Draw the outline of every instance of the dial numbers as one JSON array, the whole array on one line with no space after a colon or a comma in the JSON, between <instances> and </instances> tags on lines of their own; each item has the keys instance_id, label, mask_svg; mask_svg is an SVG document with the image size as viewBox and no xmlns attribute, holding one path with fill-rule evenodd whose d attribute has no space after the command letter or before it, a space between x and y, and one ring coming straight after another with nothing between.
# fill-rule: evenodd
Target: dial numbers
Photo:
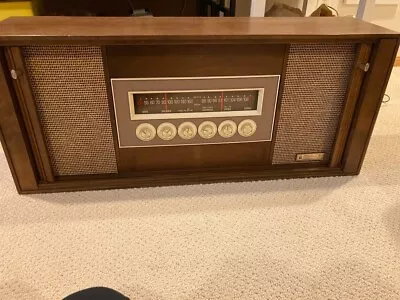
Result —
<instances>
[{"instance_id":1,"label":"dial numbers","mask_svg":"<svg viewBox=\"0 0 400 300\"><path fill-rule=\"evenodd\" d=\"M201 91L191 91L142 93L135 94L133 91L134 112L139 115L144 114L184 113L205 112L249 111L257 110L257 106L259 94L259 90L251 90Z\"/></svg>"}]
</instances>

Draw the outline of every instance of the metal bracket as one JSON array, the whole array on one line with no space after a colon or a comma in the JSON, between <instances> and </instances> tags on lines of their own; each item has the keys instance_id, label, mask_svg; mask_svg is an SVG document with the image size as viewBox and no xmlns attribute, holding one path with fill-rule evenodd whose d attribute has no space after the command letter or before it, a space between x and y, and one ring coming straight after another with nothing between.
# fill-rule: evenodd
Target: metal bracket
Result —
<instances>
[{"instance_id":1,"label":"metal bracket","mask_svg":"<svg viewBox=\"0 0 400 300\"><path fill-rule=\"evenodd\" d=\"M321 152L319 153L305 153L297 154L296 157L296 161L306 161L304 162L311 161L323 161L325 158L325 153Z\"/></svg>"}]
</instances>

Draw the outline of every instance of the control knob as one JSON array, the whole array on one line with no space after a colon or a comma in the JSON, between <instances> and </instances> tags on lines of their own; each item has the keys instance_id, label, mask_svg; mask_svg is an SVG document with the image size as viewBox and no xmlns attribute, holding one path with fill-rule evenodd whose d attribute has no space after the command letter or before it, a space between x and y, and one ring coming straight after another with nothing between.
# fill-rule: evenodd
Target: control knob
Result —
<instances>
[{"instance_id":1,"label":"control knob","mask_svg":"<svg viewBox=\"0 0 400 300\"><path fill-rule=\"evenodd\" d=\"M177 134L177 130L175 126L171 123L166 122L161 124L160 124L157 129L157 135L163 140L168 141L173 139L176 135Z\"/></svg>"},{"instance_id":2,"label":"control knob","mask_svg":"<svg viewBox=\"0 0 400 300\"><path fill-rule=\"evenodd\" d=\"M210 121L205 121L200 124L198 129L198 133L202 138L207 139L214 137L217 132L217 127L215 123Z\"/></svg>"},{"instance_id":3,"label":"control knob","mask_svg":"<svg viewBox=\"0 0 400 300\"><path fill-rule=\"evenodd\" d=\"M154 126L148 123L143 123L136 127L136 134L137 138L143 141L148 141L153 140L156 134L156 130Z\"/></svg>"},{"instance_id":4,"label":"control knob","mask_svg":"<svg viewBox=\"0 0 400 300\"><path fill-rule=\"evenodd\" d=\"M236 131L237 131L237 127L236 123L231 120L225 120L219 125L218 129L219 135L225 138L229 138L235 135Z\"/></svg>"},{"instance_id":5,"label":"control knob","mask_svg":"<svg viewBox=\"0 0 400 300\"><path fill-rule=\"evenodd\" d=\"M251 119L247 119L242 121L241 121L238 127L238 131L241 136L245 137L249 137L253 135L256 131L257 127L256 123L252 120Z\"/></svg>"},{"instance_id":6,"label":"control knob","mask_svg":"<svg viewBox=\"0 0 400 300\"><path fill-rule=\"evenodd\" d=\"M197 128L195 124L191 122L185 122L181 124L180 124L178 128L178 135L183 139L187 140L191 139L195 137L197 133Z\"/></svg>"}]
</instances>

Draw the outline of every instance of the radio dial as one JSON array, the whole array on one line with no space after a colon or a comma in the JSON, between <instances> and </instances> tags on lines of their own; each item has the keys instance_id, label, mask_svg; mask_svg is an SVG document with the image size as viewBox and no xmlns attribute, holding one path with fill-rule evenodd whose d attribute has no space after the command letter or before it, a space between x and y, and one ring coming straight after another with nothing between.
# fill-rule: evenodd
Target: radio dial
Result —
<instances>
[{"instance_id":1,"label":"radio dial","mask_svg":"<svg viewBox=\"0 0 400 300\"><path fill-rule=\"evenodd\" d=\"M236 123L230 120L225 120L219 125L218 129L219 135L225 138L229 138L235 135L236 131L237 131L237 127Z\"/></svg>"},{"instance_id":2,"label":"radio dial","mask_svg":"<svg viewBox=\"0 0 400 300\"><path fill-rule=\"evenodd\" d=\"M171 123L166 122L159 125L157 129L157 135L163 140L167 140L165 141L171 140L176 136L177 132L176 126Z\"/></svg>"},{"instance_id":3,"label":"radio dial","mask_svg":"<svg viewBox=\"0 0 400 300\"><path fill-rule=\"evenodd\" d=\"M181 124L180 124L178 128L178 135L183 139L187 140L191 139L195 137L197 133L197 128L195 124L191 122L185 122Z\"/></svg>"},{"instance_id":4,"label":"radio dial","mask_svg":"<svg viewBox=\"0 0 400 300\"><path fill-rule=\"evenodd\" d=\"M217 127L215 123L210 121L203 121L199 126L198 132L201 137L205 139L209 139L213 137L214 137L217 132Z\"/></svg>"},{"instance_id":5,"label":"radio dial","mask_svg":"<svg viewBox=\"0 0 400 300\"><path fill-rule=\"evenodd\" d=\"M249 137L253 135L256 131L257 127L256 123L252 120L251 119L247 119L242 121L241 121L238 127L238 131L241 136L245 137Z\"/></svg>"},{"instance_id":6,"label":"radio dial","mask_svg":"<svg viewBox=\"0 0 400 300\"><path fill-rule=\"evenodd\" d=\"M136 129L136 134L137 138L143 141L148 141L153 140L156 134L156 130L154 126L148 123L141 123Z\"/></svg>"}]
</instances>

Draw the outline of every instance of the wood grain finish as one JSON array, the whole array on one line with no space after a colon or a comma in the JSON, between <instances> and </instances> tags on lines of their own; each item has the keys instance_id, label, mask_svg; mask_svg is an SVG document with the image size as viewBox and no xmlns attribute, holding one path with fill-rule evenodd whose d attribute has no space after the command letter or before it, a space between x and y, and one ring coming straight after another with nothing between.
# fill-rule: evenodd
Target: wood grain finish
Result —
<instances>
[{"instance_id":1,"label":"wood grain finish","mask_svg":"<svg viewBox=\"0 0 400 300\"><path fill-rule=\"evenodd\" d=\"M208 168L212 167L219 168L237 166L243 166L266 165L268 162L271 146L271 142L257 142L253 143L247 143L225 144L183 146L163 147L135 148L127 148L119 149L118 169L120 173L154 170L168 170L168 172L178 169L201 168Z\"/></svg>"},{"instance_id":2,"label":"wood grain finish","mask_svg":"<svg viewBox=\"0 0 400 300\"><path fill-rule=\"evenodd\" d=\"M231 168L203 170L186 170L166 172L140 172L141 175L116 177L117 176L101 177L96 176L68 178L52 183L44 184L39 185L38 190L26 190L25 193L36 193L61 192L101 189L130 188L147 187L177 185L198 184L224 182L238 182L252 180L269 180L274 179L314 177L333 176L350 175L345 173L339 168L327 168L315 166L307 168L275 169L273 170L252 166L244 168Z\"/></svg>"},{"instance_id":3,"label":"wood grain finish","mask_svg":"<svg viewBox=\"0 0 400 300\"><path fill-rule=\"evenodd\" d=\"M14 79L13 82L19 104L29 137L40 178L43 182L54 182L54 177L51 164L42 130L41 125L30 86L28 75L25 68L22 54L20 48L16 47L11 47L6 50L6 54L8 65L19 73L18 78Z\"/></svg>"},{"instance_id":4,"label":"wood grain finish","mask_svg":"<svg viewBox=\"0 0 400 300\"><path fill-rule=\"evenodd\" d=\"M338 128L337 137L334 145L331 159L330 164L331 167L338 167L341 163L345 146L352 120L361 87L366 71L363 69L369 61L372 45L368 44L361 44L358 49L353 69L353 73L349 82L347 94L346 99Z\"/></svg>"},{"instance_id":5,"label":"wood grain finish","mask_svg":"<svg viewBox=\"0 0 400 300\"><path fill-rule=\"evenodd\" d=\"M220 44L224 41L245 43L257 41L279 42L291 40L339 40L360 38L365 39L373 39L387 37L397 38L399 34L384 28L352 18L317 18L244 18L240 17L234 18L150 18L74 17L13 17L2 22L0 28L0 45L35 43L64 43L105 44L125 44L150 41L160 42L171 41L180 42L195 40L199 42L214 41Z\"/></svg>"},{"instance_id":6,"label":"wood grain finish","mask_svg":"<svg viewBox=\"0 0 400 300\"><path fill-rule=\"evenodd\" d=\"M345 173L358 174L360 170L368 145L379 110L380 106L390 75L399 46L399 39L382 39L374 48L372 53L371 68L364 81L353 120L352 129L350 132L344 156L343 169Z\"/></svg>"},{"instance_id":7,"label":"wood grain finish","mask_svg":"<svg viewBox=\"0 0 400 300\"><path fill-rule=\"evenodd\" d=\"M291 45L286 45L285 49L284 60L282 65L282 69L279 86L278 96L277 100L275 116L274 123L274 128L276 128L277 128L279 122L282 103L282 98L284 90L284 84L286 76L287 64L289 56L290 46ZM268 163L272 165L273 157L275 146L277 134L277 130L275 129L273 131L270 155Z\"/></svg>"},{"instance_id":8,"label":"wood grain finish","mask_svg":"<svg viewBox=\"0 0 400 300\"><path fill-rule=\"evenodd\" d=\"M177 45L154 45L150 46L106 46L107 64L109 74L111 78L135 78L168 77L223 76L260 75L274 75L281 74L285 51L285 45L187 45L183 46Z\"/></svg>"},{"instance_id":9,"label":"wood grain finish","mask_svg":"<svg viewBox=\"0 0 400 300\"><path fill-rule=\"evenodd\" d=\"M112 78L182 77L223 76L258 75L282 75L287 45L189 45L184 47L173 45L161 45L159 46L106 46L106 57L108 74ZM210 167L221 167L247 165L266 165L270 160L271 142L259 142L255 143L188 146L133 148L122 148L116 147L118 168L119 172L132 172L140 170L151 170Z\"/></svg>"},{"instance_id":10,"label":"wood grain finish","mask_svg":"<svg viewBox=\"0 0 400 300\"><path fill-rule=\"evenodd\" d=\"M9 164L11 169L18 192L27 191L32 191L38 189L34 163L31 155L31 151L17 103L14 101L15 97L12 92L12 85L8 76L9 72L5 60L3 53L4 49L0 48L0 131L1 141Z\"/></svg>"}]
</instances>

